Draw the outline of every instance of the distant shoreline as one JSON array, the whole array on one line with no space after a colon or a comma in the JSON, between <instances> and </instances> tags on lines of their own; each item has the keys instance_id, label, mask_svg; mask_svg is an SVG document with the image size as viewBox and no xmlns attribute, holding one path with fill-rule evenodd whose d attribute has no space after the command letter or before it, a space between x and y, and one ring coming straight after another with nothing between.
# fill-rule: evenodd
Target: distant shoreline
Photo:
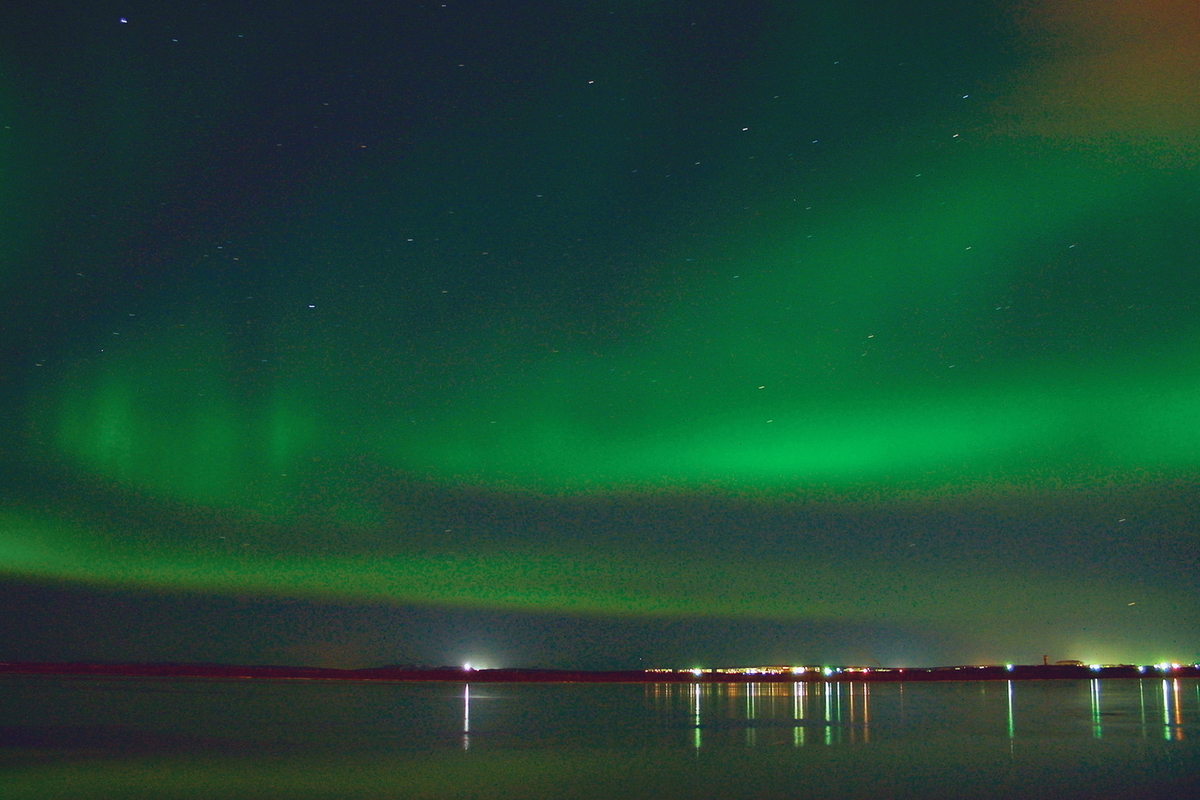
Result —
<instances>
[{"instance_id":1,"label":"distant shoreline","mask_svg":"<svg viewBox=\"0 0 1200 800\"><path fill-rule=\"evenodd\" d=\"M156 663L0 662L0 675L30 675L93 678L140 678L279 681L284 680L387 682L528 683L760 683L978 681L1019 680L1200 678L1200 665L1141 666L1129 665L1107 666L1054 665L966 666L923 668L876 668L844 667L798 671L782 668L711 670L634 670L602 671L547 669L471 669L463 667L385 667L350 669L305 667Z\"/></svg>"}]
</instances>

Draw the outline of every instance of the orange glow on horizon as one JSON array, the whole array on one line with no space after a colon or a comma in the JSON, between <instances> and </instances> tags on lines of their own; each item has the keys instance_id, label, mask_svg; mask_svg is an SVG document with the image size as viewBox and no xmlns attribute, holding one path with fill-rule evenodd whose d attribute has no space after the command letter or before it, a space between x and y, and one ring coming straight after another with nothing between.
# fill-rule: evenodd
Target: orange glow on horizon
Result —
<instances>
[{"instance_id":1,"label":"orange glow on horizon","mask_svg":"<svg viewBox=\"0 0 1200 800\"><path fill-rule=\"evenodd\" d=\"M1033 52L1032 65L1018 76L1015 93L995 107L998 128L1013 134L1072 138L1086 141L1133 137L1159 139L1193 151L1200 138L1200 4L1190 0L1045 0L1023 10L1018 21L1025 40Z\"/></svg>"}]
</instances>

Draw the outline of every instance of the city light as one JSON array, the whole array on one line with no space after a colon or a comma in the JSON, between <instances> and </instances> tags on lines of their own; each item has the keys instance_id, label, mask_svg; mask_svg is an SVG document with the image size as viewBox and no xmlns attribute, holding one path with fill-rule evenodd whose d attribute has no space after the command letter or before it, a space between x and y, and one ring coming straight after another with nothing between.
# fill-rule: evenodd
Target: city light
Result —
<instances>
[{"instance_id":1,"label":"city light","mask_svg":"<svg viewBox=\"0 0 1200 800\"><path fill-rule=\"evenodd\" d=\"M753 666L693 668L648 668L641 671L646 673L683 674L720 680L753 680L802 682L813 679L852 680L857 676L862 680L905 680L906 669L894 667L833 666L796 666ZM1077 660L1061 660L1052 664L1031 665L1008 662L1001 664L974 664L908 669L910 675L988 674L1032 678L1035 671L1040 674L1044 669L1050 677L1062 677L1078 673L1072 670L1087 670L1098 678L1137 676L1153 669L1161 673L1183 674L1191 670L1200 670L1200 665L1164 661L1148 665L1082 662ZM911 681L925 678L913 677Z\"/></svg>"}]
</instances>

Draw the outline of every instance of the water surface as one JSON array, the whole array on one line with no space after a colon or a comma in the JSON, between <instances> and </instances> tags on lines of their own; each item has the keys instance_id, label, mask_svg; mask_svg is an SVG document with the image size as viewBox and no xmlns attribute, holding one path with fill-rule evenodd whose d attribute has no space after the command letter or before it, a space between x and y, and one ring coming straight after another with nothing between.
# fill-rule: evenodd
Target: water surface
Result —
<instances>
[{"instance_id":1,"label":"water surface","mask_svg":"<svg viewBox=\"0 0 1200 800\"><path fill-rule=\"evenodd\" d=\"M485 798L568 797L723 798L1134 797L1189 796L1200 784L1200 680L1128 680L918 683L706 684L486 684L227 681L5 677L0 684L0 796L18 798Z\"/></svg>"}]
</instances>

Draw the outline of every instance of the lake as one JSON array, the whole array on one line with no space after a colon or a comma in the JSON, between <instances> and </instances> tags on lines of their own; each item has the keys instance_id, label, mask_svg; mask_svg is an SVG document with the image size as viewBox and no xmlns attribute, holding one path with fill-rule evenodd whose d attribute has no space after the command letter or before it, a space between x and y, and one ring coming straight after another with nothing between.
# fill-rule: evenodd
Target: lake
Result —
<instances>
[{"instance_id":1,"label":"lake","mask_svg":"<svg viewBox=\"0 0 1200 800\"><path fill-rule=\"evenodd\" d=\"M6 676L0 679L0 798L350 798L709 798L1188 797L1200 788L1200 680L1178 679L914 683L606 684L479 684L102 679Z\"/></svg>"}]
</instances>

